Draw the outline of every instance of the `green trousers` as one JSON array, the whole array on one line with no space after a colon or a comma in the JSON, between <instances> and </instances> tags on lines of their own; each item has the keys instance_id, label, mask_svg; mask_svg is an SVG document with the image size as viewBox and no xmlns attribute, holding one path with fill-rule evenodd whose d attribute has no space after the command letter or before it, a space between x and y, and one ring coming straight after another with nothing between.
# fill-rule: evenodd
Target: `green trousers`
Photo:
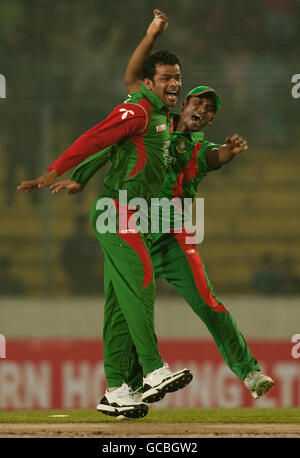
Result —
<instances>
[{"instance_id":1,"label":"green trousers","mask_svg":"<svg viewBox=\"0 0 300 458\"><path fill-rule=\"evenodd\" d=\"M219 300L213 291L212 286L208 278L203 264L195 245L186 243L186 233L178 233L176 234L165 234L154 239L151 252L151 257L156 277L165 279L173 286L205 324L213 337L226 363L233 372L242 380L244 380L249 371L260 370L257 361L253 356L242 334L238 329L235 321L230 313Z\"/></svg>"},{"instance_id":2,"label":"green trousers","mask_svg":"<svg viewBox=\"0 0 300 458\"><path fill-rule=\"evenodd\" d=\"M129 229L120 229L119 221L122 214L126 209L115 200L115 204L117 211L116 226L116 232L99 232L99 222L104 210L97 210L98 198L91 209L91 224L100 243L105 256L104 277L105 304L103 334L104 360L104 369L108 387L120 386L126 379L131 363L133 348L140 379L144 375L162 366L163 362L159 353L154 328L154 313L155 283L154 274L149 252L150 240L147 234L134 233ZM133 214L129 211L129 217Z\"/></svg>"},{"instance_id":3,"label":"green trousers","mask_svg":"<svg viewBox=\"0 0 300 458\"><path fill-rule=\"evenodd\" d=\"M151 250L151 258L156 278L165 278L185 300L196 314L208 328L224 360L230 369L243 381L250 371L260 370L258 363L252 354L243 336L237 327L235 320L230 313L219 300L215 294L195 245L186 244L186 233L162 234L154 238ZM133 356L127 379L127 383L135 389L141 385L141 379L138 375L138 364L136 354L133 349Z\"/></svg>"},{"instance_id":4,"label":"green trousers","mask_svg":"<svg viewBox=\"0 0 300 458\"><path fill-rule=\"evenodd\" d=\"M104 356L104 368L108 386L120 386L124 381L135 389L141 386L144 375L162 366L163 363L158 350L154 327L154 309L155 287L154 277L166 279L180 294L204 323L212 335L227 365L242 381L250 371L261 369L248 347L232 316L215 295L195 246L191 244L186 244L186 234L163 234L154 238L152 246L147 234L133 233L129 230L120 230L118 226L116 233L100 233L97 227L97 219L102 211L96 209L97 200L91 210L91 223L105 255L105 275L104 284L106 301L105 305L103 334ZM117 225L119 221L120 211L118 202L115 203L118 209Z\"/></svg>"}]
</instances>

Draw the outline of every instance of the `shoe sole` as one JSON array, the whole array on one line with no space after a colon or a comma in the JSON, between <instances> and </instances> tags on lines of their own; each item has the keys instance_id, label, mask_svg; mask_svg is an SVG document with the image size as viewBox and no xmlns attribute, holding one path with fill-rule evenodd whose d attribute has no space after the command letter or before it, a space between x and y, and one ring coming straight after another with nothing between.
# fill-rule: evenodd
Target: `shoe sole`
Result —
<instances>
[{"instance_id":1,"label":"shoe sole","mask_svg":"<svg viewBox=\"0 0 300 458\"><path fill-rule=\"evenodd\" d=\"M122 417L135 419L142 418L146 416L148 412L148 406L144 404L143 404L136 406L117 406L102 404L98 404L97 409L97 411L109 416L117 417Z\"/></svg>"},{"instance_id":2,"label":"shoe sole","mask_svg":"<svg viewBox=\"0 0 300 458\"><path fill-rule=\"evenodd\" d=\"M181 373L180 372L176 378L172 377L169 381L168 379L163 380L160 384L155 387L149 387L142 397L142 401L148 403L153 403L162 400L167 393L175 392L183 388L189 384L193 378L193 376L190 370L186 370Z\"/></svg>"},{"instance_id":3,"label":"shoe sole","mask_svg":"<svg viewBox=\"0 0 300 458\"><path fill-rule=\"evenodd\" d=\"M260 397L264 395L274 386L275 382L272 380L266 380L262 382L254 392L252 392L252 394L255 399L259 399Z\"/></svg>"}]
</instances>

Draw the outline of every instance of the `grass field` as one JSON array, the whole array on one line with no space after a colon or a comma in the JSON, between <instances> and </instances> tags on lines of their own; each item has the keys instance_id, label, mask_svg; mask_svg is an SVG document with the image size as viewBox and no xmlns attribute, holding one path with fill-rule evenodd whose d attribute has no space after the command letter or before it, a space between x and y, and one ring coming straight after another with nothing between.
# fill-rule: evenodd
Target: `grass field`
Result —
<instances>
[{"instance_id":1,"label":"grass field","mask_svg":"<svg viewBox=\"0 0 300 458\"><path fill-rule=\"evenodd\" d=\"M136 422L141 423L243 423L254 423L300 424L300 408L287 408L265 409L261 408L217 409L212 408L208 409L151 409L145 418L137 420L127 420L131 423ZM39 423L59 424L66 423L102 423L117 422L115 418L101 414L94 410L82 409L76 410L48 410L26 411L0 411L0 424L11 423L32 423L30 424Z\"/></svg>"}]
</instances>

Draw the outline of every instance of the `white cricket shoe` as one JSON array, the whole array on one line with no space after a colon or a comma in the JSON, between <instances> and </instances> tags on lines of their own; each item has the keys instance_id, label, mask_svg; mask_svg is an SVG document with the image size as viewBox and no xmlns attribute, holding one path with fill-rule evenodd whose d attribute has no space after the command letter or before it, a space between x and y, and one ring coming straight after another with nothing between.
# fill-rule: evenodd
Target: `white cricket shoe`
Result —
<instances>
[{"instance_id":1,"label":"white cricket shoe","mask_svg":"<svg viewBox=\"0 0 300 458\"><path fill-rule=\"evenodd\" d=\"M260 371L251 371L253 372L249 372L244 381L245 386L249 389L252 395L255 399L258 399L265 394L273 387L275 383L273 379L270 377L263 374L262 375Z\"/></svg>"},{"instance_id":2,"label":"white cricket shoe","mask_svg":"<svg viewBox=\"0 0 300 458\"><path fill-rule=\"evenodd\" d=\"M97 410L102 413L108 415L116 417L120 420L122 417L129 418L141 418L147 415L148 411L148 406L141 402L137 402L132 396L129 389L128 385L124 383L122 386L110 392L106 390L104 397L102 398L97 406Z\"/></svg>"},{"instance_id":3,"label":"white cricket shoe","mask_svg":"<svg viewBox=\"0 0 300 458\"><path fill-rule=\"evenodd\" d=\"M139 403L143 403L142 399L143 391L143 387L141 387L135 390L132 389L132 387L129 387L130 394L133 399L137 402Z\"/></svg>"},{"instance_id":4,"label":"white cricket shoe","mask_svg":"<svg viewBox=\"0 0 300 458\"><path fill-rule=\"evenodd\" d=\"M142 401L144 402L151 403L159 401L164 397L166 393L170 392L174 392L178 390L183 388L190 383L193 377L192 372L188 369L183 369L173 373L166 362L162 367L148 374L143 380L143 388Z\"/></svg>"}]
</instances>

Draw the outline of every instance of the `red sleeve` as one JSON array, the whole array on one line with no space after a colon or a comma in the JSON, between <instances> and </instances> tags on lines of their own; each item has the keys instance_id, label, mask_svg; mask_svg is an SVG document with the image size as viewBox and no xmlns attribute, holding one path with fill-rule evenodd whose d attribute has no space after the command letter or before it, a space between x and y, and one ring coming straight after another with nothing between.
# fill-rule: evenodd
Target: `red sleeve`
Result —
<instances>
[{"instance_id":1,"label":"red sleeve","mask_svg":"<svg viewBox=\"0 0 300 458\"><path fill-rule=\"evenodd\" d=\"M123 138L138 134L144 131L148 122L148 117L146 112L140 105L125 103L115 108L106 119L83 134L52 164L48 167L48 171L55 169L60 175L77 165L93 154L113 144Z\"/></svg>"}]
</instances>

